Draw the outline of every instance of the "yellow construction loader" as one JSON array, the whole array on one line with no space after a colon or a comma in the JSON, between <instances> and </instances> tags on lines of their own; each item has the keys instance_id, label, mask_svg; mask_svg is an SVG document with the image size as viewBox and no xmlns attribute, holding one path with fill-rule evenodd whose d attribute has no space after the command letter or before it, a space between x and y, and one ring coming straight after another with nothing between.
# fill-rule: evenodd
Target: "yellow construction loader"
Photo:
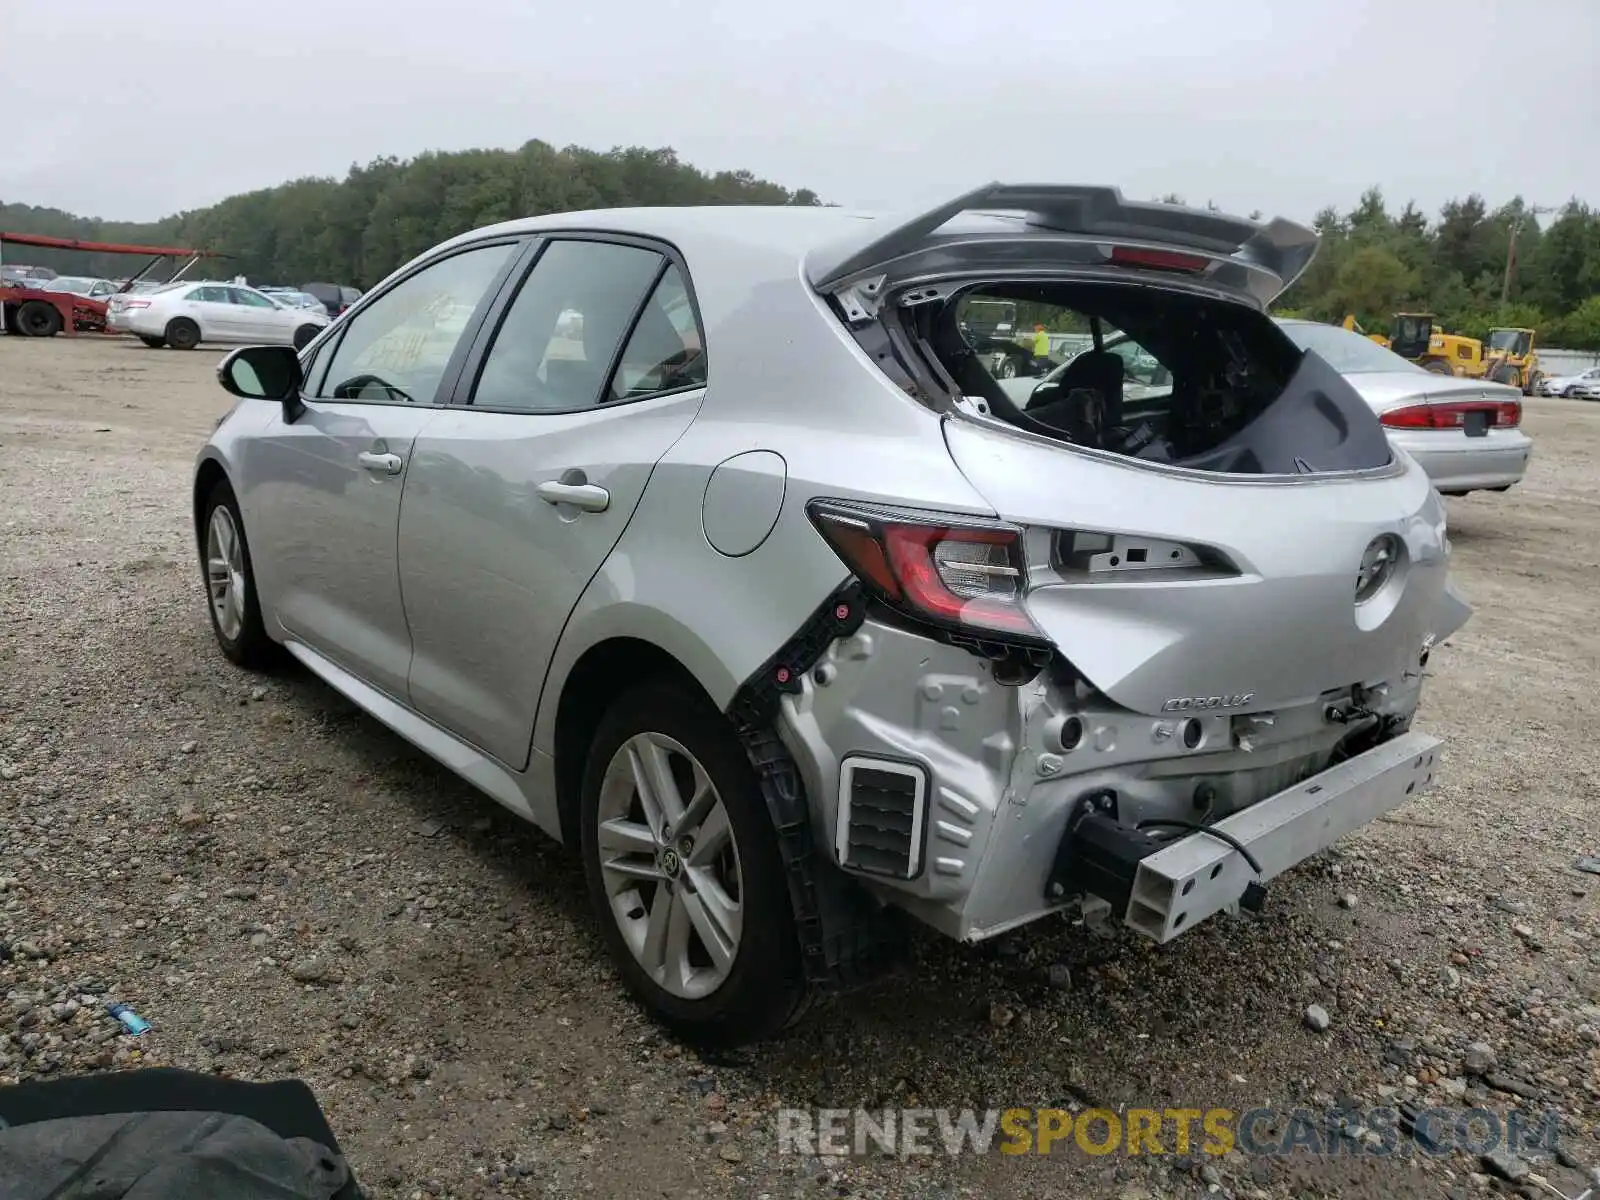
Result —
<instances>
[{"instance_id":1,"label":"yellow construction loader","mask_svg":"<svg viewBox=\"0 0 1600 1200\"><path fill-rule=\"evenodd\" d=\"M1475 378L1482 378L1488 369L1482 343L1477 339L1444 332L1436 323L1435 314L1408 312L1392 314L1389 337L1364 333L1352 314L1346 316L1343 327L1362 334L1431 372Z\"/></svg>"},{"instance_id":2,"label":"yellow construction loader","mask_svg":"<svg viewBox=\"0 0 1600 1200\"><path fill-rule=\"evenodd\" d=\"M1359 323L1353 314L1347 314L1342 323L1342 328L1365 337L1379 345L1388 348L1390 344L1389 338L1384 335L1375 333L1368 333Z\"/></svg>"},{"instance_id":3,"label":"yellow construction loader","mask_svg":"<svg viewBox=\"0 0 1600 1200\"><path fill-rule=\"evenodd\" d=\"M1534 347L1535 329L1509 327L1490 329L1486 345L1486 372L1491 380L1519 388L1526 395L1536 395L1543 376Z\"/></svg>"}]
</instances>

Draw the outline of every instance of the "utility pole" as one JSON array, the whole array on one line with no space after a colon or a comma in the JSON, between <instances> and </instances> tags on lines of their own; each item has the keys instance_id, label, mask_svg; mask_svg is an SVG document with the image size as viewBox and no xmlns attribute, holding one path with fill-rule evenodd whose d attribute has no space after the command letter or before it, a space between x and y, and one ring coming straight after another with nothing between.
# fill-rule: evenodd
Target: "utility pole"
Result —
<instances>
[{"instance_id":1,"label":"utility pole","mask_svg":"<svg viewBox=\"0 0 1600 1200\"><path fill-rule=\"evenodd\" d=\"M1551 213L1557 210L1551 207L1534 205L1519 213L1512 221L1500 303L1504 307L1508 302L1514 264L1517 239L1521 229L1528 217Z\"/></svg>"}]
</instances>

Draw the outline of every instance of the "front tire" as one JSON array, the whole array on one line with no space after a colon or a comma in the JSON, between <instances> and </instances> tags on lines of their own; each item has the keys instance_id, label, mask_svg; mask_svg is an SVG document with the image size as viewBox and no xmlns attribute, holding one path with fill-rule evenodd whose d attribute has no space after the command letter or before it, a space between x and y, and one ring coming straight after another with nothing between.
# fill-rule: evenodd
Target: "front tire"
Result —
<instances>
[{"instance_id":1,"label":"front tire","mask_svg":"<svg viewBox=\"0 0 1600 1200\"><path fill-rule=\"evenodd\" d=\"M292 342L296 350L302 350L321 333L322 326L310 324L299 326L294 332Z\"/></svg>"},{"instance_id":2,"label":"front tire","mask_svg":"<svg viewBox=\"0 0 1600 1200\"><path fill-rule=\"evenodd\" d=\"M1446 375L1453 375L1454 373L1450 365L1446 362L1436 359L1426 361L1421 364L1424 369L1432 373Z\"/></svg>"},{"instance_id":3,"label":"front tire","mask_svg":"<svg viewBox=\"0 0 1600 1200\"><path fill-rule=\"evenodd\" d=\"M273 667L281 659L281 647L268 636L263 622L242 515L230 485L224 480L217 482L206 497L200 529L201 567L213 632L223 654L236 665L255 671Z\"/></svg>"},{"instance_id":4,"label":"front tire","mask_svg":"<svg viewBox=\"0 0 1600 1200\"><path fill-rule=\"evenodd\" d=\"M167 326L165 332L165 340L167 344L178 350L188 351L196 348L201 341L201 330L195 322L186 318L175 318Z\"/></svg>"},{"instance_id":5,"label":"front tire","mask_svg":"<svg viewBox=\"0 0 1600 1200\"><path fill-rule=\"evenodd\" d=\"M1499 383L1520 388L1520 378L1516 369L1508 366L1502 366L1495 369L1491 377L1493 382Z\"/></svg>"},{"instance_id":6,"label":"front tire","mask_svg":"<svg viewBox=\"0 0 1600 1200\"><path fill-rule=\"evenodd\" d=\"M1538 372L1534 372L1529 379L1525 394L1530 397L1536 397L1540 395L1543 384L1543 375Z\"/></svg>"},{"instance_id":7,"label":"front tire","mask_svg":"<svg viewBox=\"0 0 1600 1200\"><path fill-rule=\"evenodd\" d=\"M602 719L588 756L582 795L580 843L590 898L610 952L629 990L659 1023L691 1043L727 1047L761 1040L779 1032L803 1011L806 991L795 922L777 838L754 770L726 718L702 694L669 679L643 683L622 695Z\"/></svg>"},{"instance_id":8,"label":"front tire","mask_svg":"<svg viewBox=\"0 0 1600 1200\"><path fill-rule=\"evenodd\" d=\"M140 341L148 347L154 349L165 347L165 338L145 335L138 335Z\"/></svg>"}]
</instances>

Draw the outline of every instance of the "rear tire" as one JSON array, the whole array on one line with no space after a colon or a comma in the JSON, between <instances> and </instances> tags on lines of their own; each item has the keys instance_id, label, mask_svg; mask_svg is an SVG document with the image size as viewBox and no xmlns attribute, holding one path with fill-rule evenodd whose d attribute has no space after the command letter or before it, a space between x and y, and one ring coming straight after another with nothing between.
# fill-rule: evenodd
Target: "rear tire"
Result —
<instances>
[{"instance_id":1,"label":"rear tire","mask_svg":"<svg viewBox=\"0 0 1600 1200\"><path fill-rule=\"evenodd\" d=\"M166 327L164 341L175 349L186 351L195 349L201 341L201 331L197 324L187 318L174 318Z\"/></svg>"},{"instance_id":2,"label":"rear tire","mask_svg":"<svg viewBox=\"0 0 1600 1200\"><path fill-rule=\"evenodd\" d=\"M164 338L155 336L142 335L138 335L140 341L152 349L158 349L164 347L166 343Z\"/></svg>"},{"instance_id":3,"label":"rear tire","mask_svg":"<svg viewBox=\"0 0 1600 1200\"><path fill-rule=\"evenodd\" d=\"M54 305L38 300L31 300L22 304L17 310L14 321L16 332L22 336L35 337L52 337L61 332L63 325L61 314Z\"/></svg>"},{"instance_id":4,"label":"rear tire","mask_svg":"<svg viewBox=\"0 0 1600 1200\"><path fill-rule=\"evenodd\" d=\"M293 345L296 350L302 350L319 335L323 327L311 324L306 324L296 329L293 336Z\"/></svg>"},{"instance_id":5,"label":"rear tire","mask_svg":"<svg viewBox=\"0 0 1600 1200\"><path fill-rule=\"evenodd\" d=\"M210 491L203 506L199 534L200 563L211 623L219 648L232 663L250 670L265 670L281 662L283 651L266 633L254 580L253 566L238 503L227 480L220 480Z\"/></svg>"},{"instance_id":6,"label":"rear tire","mask_svg":"<svg viewBox=\"0 0 1600 1200\"><path fill-rule=\"evenodd\" d=\"M644 682L623 694L603 717L590 748L581 795L580 844L590 898L611 955L628 989L656 1020L686 1041L708 1046L736 1046L776 1035L804 1011L807 989L778 840L753 768L726 717L695 689L668 679ZM699 821L686 808L695 794L709 797ZM641 793L637 764L658 768L643 775L648 787ZM710 948L720 938L721 956Z\"/></svg>"}]
</instances>

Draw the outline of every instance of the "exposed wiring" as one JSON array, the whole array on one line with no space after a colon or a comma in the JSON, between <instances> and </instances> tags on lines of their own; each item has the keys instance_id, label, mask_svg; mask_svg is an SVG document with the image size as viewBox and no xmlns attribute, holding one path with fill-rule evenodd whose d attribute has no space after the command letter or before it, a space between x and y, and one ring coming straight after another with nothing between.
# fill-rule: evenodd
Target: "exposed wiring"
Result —
<instances>
[{"instance_id":1,"label":"exposed wiring","mask_svg":"<svg viewBox=\"0 0 1600 1200\"><path fill-rule=\"evenodd\" d=\"M1173 819L1148 819L1138 823L1136 829L1143 830L1149 828L1177 828L1208 835L1228 844L1240 854L1255 873L1258 879L1263 878L1264 872L1260 864L1247 847L1232 835L1214 827L1188 821Z\"/></svg>"}]
</instances>

